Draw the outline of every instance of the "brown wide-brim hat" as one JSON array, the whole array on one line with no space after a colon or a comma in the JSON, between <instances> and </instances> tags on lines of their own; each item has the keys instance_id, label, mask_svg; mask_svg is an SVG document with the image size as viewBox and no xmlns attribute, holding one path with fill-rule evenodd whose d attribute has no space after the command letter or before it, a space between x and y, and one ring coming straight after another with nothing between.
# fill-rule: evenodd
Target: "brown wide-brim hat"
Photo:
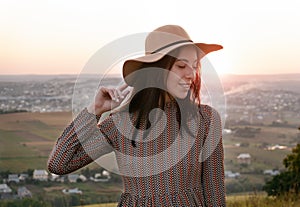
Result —
<instances>
[{"instance_id":1,"label":"brown wide-brim hat","mask_svg":"<svg viewBox=\"0 0 300 207\"><path fill-rule=\"evenodd\" d=\"M155 62L163 58L167 54L173 50L182 46L191 45L198 47L200 54L200 59L209 53L215 51L219 50L223 48L222 46L217 44L195 43L193 42L185 30L181 27L177 25L166 25L158 28L148 34L145 41L145 54L144 56L133 59L126 60L123 65L123 75L124 79L128 85L132 85L131 78L126 79L126 77L137 70L141 69L143 63L150 63Z\"/></svg>"}]
</instances>

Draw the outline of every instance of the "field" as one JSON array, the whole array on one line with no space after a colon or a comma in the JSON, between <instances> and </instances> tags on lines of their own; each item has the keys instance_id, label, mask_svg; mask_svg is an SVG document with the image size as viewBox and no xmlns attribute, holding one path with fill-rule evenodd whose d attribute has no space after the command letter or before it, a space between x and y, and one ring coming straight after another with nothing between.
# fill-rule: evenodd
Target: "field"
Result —
<instances>
[{"instance_id":1,"label":"field","mask_svg":"<svg viewBox=\"0 0 300 207\"><path fill-rule=\"evenodd\" d=\"M57 138L65 127L72 119L72 114L65 112L53 113L20 113L0 114L0 172L9 171L12 173L18 173L27 172L28 169L47 169L46 163L50 152ZM53 182L27 183L25 185L32 193L35 199L42 197L48 201L60 203L70 202L71 199L80 200L85 203L105 202L118 200L120 194L122 189L122 183L95 183L91 181L81 183L61 183ZM62 193L62 189L67 189L78 188L85 193L82 195L67 196ZM15 192L19 186L25 186L22 184L16 184L13 183L9 185ZM100 167L96 164L92 164L88 166L91 170Z\"/></svg>"},{"instance_id":2,"label":"field","mask_svg":"<svg viewBox=\"0 0 300 207\"><path fill-rule=\"evenodd\" d=\"M249 193L251 194L242 194L227 196L226 201L227 207L300 207L300 201L295 198L292 198L292 196L288 196L281 198L277 198L277 199L269 197L264 193L258 193L260 194L253 193Z\"/></svg>"},{"instance_id":3,"label":"field","mask_svg":"<svg viewBox=\"0 0 300 207\"><path fill-rule=\"evenodd\" d=\"M274 207L300 207L300 201L296 201L282 198L280 199L276 199L267 197L265 194L256 194L250 193L252 194L244 194L227 196L226 201L226 203L227 207L269 207L267 206ZM102 203L104 204L85 205L79 207L116 207L118 203Z\"/></svg>"},{"instance_id":4,"label":"field","mask_svg":"<svg viewBox=\"0 0 300 207\"><path fill-rule=\"evenodd\" d=\"M72 114L67 112L54 112L52 113L22 113L0 114L0 169L5 170L9 170L13 172L22 172L28 169L45 168L47 159L51 149L57 138L65 127L72 119ZM231 134L224 135L225 165L226 170L239 171L247 173L248 171L267 169L283 169L282 160L290 151L292 146L295 146L297 139L297 130L292 128L275 127L267 126L260 126L260 133L251 138L238 137ZM236 156L240 153L248 153L252 155L252 163L248 166L241 166L236 161ZM262 149L263 145L274 145L277 144L286 145L290 148L283 150L276 150L270 151ZM239 148L236 144L242 144ZM243 128L243 126L235 126Z\"/></svg>"},{"instance_id":5,"label":"field","mask_svg":"<svg viewBox=\"0 0 300 207\"><path fill-rule=\"evenodd\" d=\"M90 205L80 206L83 207L116 207L117 205L117 203L106 203L102 204L96 204Z\"/></svg>"},{"instance_id":6,"label":"field","mask_svg":"<svg viewBox=\"0 0 300 207\"><path fill-rule=\"evenodd\" d=\"M251 126L235 125L236 128L244 129L245 127L258 128L261 130L252 137L243 137L237 136L233 133L224 135L225 165L225 170L242 173L239 178L226 178L226 184L228 195L228 206L252 206L244 204L237 204L238 196L232 197L232 192L239 192L260 191L265 181L272 177L263 174L263 170L268 169L283 169L282 160L291 150L298 140L298 130L288 127L276 127L267 125L259 126ZM72 114L67 112L53 112L51 113L22 113L0 114L0 171L7 171L19 173L32 169L46 169L46 164L48 156L55 141L65 127L72 120ZM96 198L98 194L107 197L112 194L111 200L116 200L122 189L122 184L104 185L90 183L64 184L47 184L41 187L32 185L27 186L32 192L42 196L46 195L53 198L59 197L65 199L61 192L63 188L78 187L86 192L85 199ZM251 154L251 164L242 164L238 163L236 158L239 153L247 153ZM282 150L265 150L266 146L276 144L285 145L289 148ZM107 206L115 206L115 204L101 204L88 207ZM243 202L249 202L253 200L251 196L249 199L243 198ZM95 164L91 164L92 168L99 167ZM262 202L266 202L264 198Z\"/></svg>"},{"instance_id":7,"label":"field","mask_svg":"<svg viewBox=\"0 0 300 207\"><path fill-rule=\"evenodd\" d=\"M72 117L71 113L64 112L60 113L22 113L0 114L0 168L2 170L9 170L12 172L20 172L25 171L28 169L46 169L46 162L53 144L61 132L64 126L70 121Z\"/></svg>"},{"instance_id":8,"label":"field","mask_svg":"<svg viewBox=\"0 0 300 207\"><path fill-rule=\"evenodd\" d=\"M256 126L234 125L235 130L240 128L240 131L254 131L258 128L257 133L246 136L240 136L239 133L224 134L225 170L240 173L240 178L226 178L226 183L227 193L246 192L255 190L260 191L266 181L271 179L272 176L263 174L265 170L284 170L283 162L282 162L286 155L290 153L292 148L299 142L299 133L297 128L285 127L277 127L267 124ZM251 156L250 164L241 163L237 160L237 156L241 153L249 153ZM285 146L286 149L267 150L267 147L277 145Z\"/></svg>"}]
</instances>

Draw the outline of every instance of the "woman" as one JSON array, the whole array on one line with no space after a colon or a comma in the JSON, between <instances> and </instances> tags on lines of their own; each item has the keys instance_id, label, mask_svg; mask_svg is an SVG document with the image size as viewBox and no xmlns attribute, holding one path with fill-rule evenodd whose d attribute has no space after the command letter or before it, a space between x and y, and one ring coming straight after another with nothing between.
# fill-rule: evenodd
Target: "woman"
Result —
<instances>
[{"instance_id":1,"label":"woman","mask_svg":"<svg viewBox=\"0 0 300 207\"><path fill-rule=\"evenodd\" d=\"M126 84L118 88L111 88L101 87L95 97L94 102L84 109L80 113L65 130L56 142L48 161L48 169L55 174L67 174L87 165L101 156L112 151L116 154L117 163L123 179L124 189L118 206L225 206L224 172L223 163L223 149L221 131L221 122L218 114L211 106L200 104L200 88L201 84L200 71L200 59L210 52L222 49L221 45L198 43L193 43L184 29L176 25L166 25L156 29L147 36L145 47L145 55L136 59L127 60L123 66L123 76ZM116 109L129 94L126 89L128 84L134 88L127 103ZM99 123L99 119L102 113L113 110L109 116Z\"/></svg>"}]
</instances>

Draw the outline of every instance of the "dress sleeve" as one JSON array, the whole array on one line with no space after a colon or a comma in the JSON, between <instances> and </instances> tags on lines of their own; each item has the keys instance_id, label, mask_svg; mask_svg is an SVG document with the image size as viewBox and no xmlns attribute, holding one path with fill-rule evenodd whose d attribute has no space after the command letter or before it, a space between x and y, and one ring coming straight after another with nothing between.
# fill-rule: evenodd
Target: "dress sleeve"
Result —
<instances>
[{"instance_id":1,"label":"dress sleeve","mask_svg":"<svg viewBox=\"0 0 300 207\"><path fill-rule=\"evenodd\" d=\"M70 123L57 140L50 154L47 164L48 170L53 173L61 175L70 173L76 170L85 166L101 156L110 152L113 150L112 146L113 141L117 135L113 122L110 116L104 120L101 124L97 126L98 119L85 108L84 110L80 112L74 120Z\"/></svg>"},{"instance_id":2,"label":"dress sleeve","mask_svg":"<svg viewBox=\"0 0 300 207\"><path fill-rule=\"evenodd\" d=\"M222 129L220 116L217 111L210 107L206 112L209 118L208 122L207 135L203 146L202 161L202 184L204 199L205 206L212 207L217 207L226 206L225 197L224 172L224 155L222 139Z\"/></svg>"}]
</instances>

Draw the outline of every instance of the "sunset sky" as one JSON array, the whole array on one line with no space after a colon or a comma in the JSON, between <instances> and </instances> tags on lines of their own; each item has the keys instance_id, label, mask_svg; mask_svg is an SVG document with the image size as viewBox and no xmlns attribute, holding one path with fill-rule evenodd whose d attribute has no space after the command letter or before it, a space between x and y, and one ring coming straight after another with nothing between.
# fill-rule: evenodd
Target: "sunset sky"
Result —
<instances>
[{"instance_id":1,"label":"sunset sky","mask_svg":"<svg viewBox=\"0 0 300 207\"><path fill-rule=\"evenodd\" d=\"M300 7L296 0L254 0L248 1L226 0L187 1L165 0L154 0L148 1L134 0L120 1L112 0L102 1L98 0L78 1L65 0L61 1L55 0L28 0L24 1L10 0L0 0L0 74L78 74L93 54L108 43L124 36L141 32L149 32L161 25L168 24L178 24L185 28L195 42L219 43L224 46L224 50L207 55L209 59L219 73L248 74L300 73L300 68Z\"/></svg>"}]
</instances>

